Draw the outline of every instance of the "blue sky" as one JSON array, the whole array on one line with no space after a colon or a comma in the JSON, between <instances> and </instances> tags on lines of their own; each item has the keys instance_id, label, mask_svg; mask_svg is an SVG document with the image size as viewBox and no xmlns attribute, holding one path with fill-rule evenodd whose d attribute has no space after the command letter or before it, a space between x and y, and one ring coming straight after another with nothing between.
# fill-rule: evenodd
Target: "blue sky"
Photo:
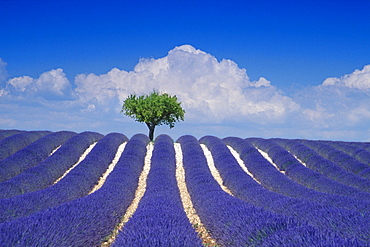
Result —
<instances>
[{"instance_id":1,"label":"blue sky","mask_svg":"<svg viewBox=\"0 0 370 247\"><path fill-rule=\"evenodd\" d=\"M79 132L89 130L105 133L116 131L124 133L129 137L138 132L147 132L145 125L137 123L119 113L123 99L130 93L144 93L156 89L178 95L187 113L185 122L179 123L171 130L166 126L157 127L156 134L165 133L175 138L184 134L192 134L198 137L206 135L247 137L251 136L370 141L370 67L366 67L370 62L370 1L169 1L41 1L1 0L0 5L0 101L2 112L0 116L0 129L43 129L58 130L67 129Z\"/></svg>"}]
</instances>

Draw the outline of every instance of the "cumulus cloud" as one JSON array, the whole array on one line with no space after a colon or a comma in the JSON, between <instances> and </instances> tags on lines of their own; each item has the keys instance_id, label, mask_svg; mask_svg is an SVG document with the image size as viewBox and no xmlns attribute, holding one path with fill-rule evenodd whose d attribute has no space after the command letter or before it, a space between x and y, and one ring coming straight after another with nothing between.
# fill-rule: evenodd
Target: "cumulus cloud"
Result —
<instances>
[{"instance_id":1,"label":"cumulus cloud","mask_svg":"<svg viewBox=\"0 0 370 247\"><path fill-rule=\"evenodd\" d=\"M48 100L58 100L67 99L71 98L72 94L72 88L70 83L62 69L58 68L42 73L39 78L34 78L27 76L16 77L9 80L7 82L4 90L6 94L13 96L20 96L26 98L37 97L41 97Z\"/></svg>"},{"instance_id":2,"label":"cumulus cloud","mask_svg":"<svg viewBox=\"0 0 370 247\"><path fill-rule=\"evenodd\" d=\"M362 70L356 70L350 74L345 75L339 78L334 77L328 78L322 83L322 86L340 86L352 88L363 89L369 89L370 87L370 65L366 65Z\"/></svg>"},{"instance_id":3,"label":"cumulus cloud","mask_svg":"<svg viewBox=\"0 0 370 247\"><path fill-rule=\"evenodd\" d=\"M183 45L174 48L168 52L167 56L160 58L141 59L132 71L126 71L114 68L105 74L98 75L94 74L80 74L75 77L75 83L76 87L72 89L71 85L62 69L54 69L43 73L37 78L26 76L16 77L8 80L2 94L12 98L25 99L40 102L44 105L52 105L52 101L74 100L72 104L80 106L80 113L118 113L124 100L130 93L140 94L149 93L154 90L177 95L187 113L186 120L197 123L246 122L256 122L260 123L281 122L290 114L296 111L301 107L282 92L275 87L266 79L262 77L256 81L250 81L245 69L239 68L235 62L225 59L219 61L212 55L188 45Z\"/></svg>"},{"instance_id":4,"label":"cumulus cloud","mask_svg":"<svg viewBox=\"0 0 370 247\"><path fill-rule=\"evenodd\" d=\"M13 78L8 81L8 84L13 87L15 91L20 92L25 92L27 87L34 83L34 79L31 77L27 76L23 76L21 77L17 77Z\"/></svg>"},{"instance_id":5,"label":"cumulus cloud","mask_svg":"<svg viewBox=\"0 0 370 247\"><path fill-rule=\"evenodd\" d=\"M365 121L367 122L370 118L370 107L367 106L369 105L360 105L349 112L348 117L348 121L349 119L350 123L356 123Z\"/></svg>"},{"instance_id":6,"label":"cumulus cloud","mask_svg":"<svg viewBox=\"0 0 370 247\"><path fill-rule=\"evenodd\" d=\"M75 79L77 87L75 91L82 101L87 102L90 108L106 106L112 109L112 105L119 108L125 98L131 93L142 94L156 90L177 95L187 113L187 118L201 122L220 122L230 119L236 120L247 119L253 121L281 121L291 112L299 109L299 105L274 87L265 78L261 78L257 81L250 81L245 69L239 68L235 62L225 59L219 61L212 55L188 45L184 45L175 48L169 52L167 56L157 59L141 59L132 72L128 72L114 68L106 74L100 75L91 74L87 75L83 74L77 75Z\"/></svg>"},{"instance_id":7,"label":"cumulus cloud","mask_svg":"<svg viewBox=\"0 0 370 247\"><path fill-rule=\"evenodd\" d=\"M245 69L241 68L233 61L226 59L218 60L210 54L189 45L183 45L170 50L167 55L161 58L145 58L140 60L131 72L114 68L104 74L79 74L75 76L74 86L70 83L62 69L55 69L42 73L37 79L26 75L9 79L5 69L6 63L0 59L0 78L3 82L0 88L0 106L2 110L0 125L12 128L47 129L55 130L68 129L76 131L93 130L103 133L114 131L121 131L128 135L127 130L121 130L122 126L128 126L132 134L140 131L140 125L129 125L134 122L119 113L123 101L129 94L144 94L156 90L178 96L186 112L185 121L188 126L185 131L178 128L171 130L171 136L178 131L178 135L189 134L200 136L211 134L219 136L251 136L320 139L363 139L364 132L369 132L370 114L370 65L338 78L328 78L320 85L303 88L291 95L287 95L262 76L255 82L249 78ZM141 131L147 132L144 124Z\"/></svg>"},{"instance_id":8,"label":"cumulus cloud","mask_svg":"<svg viewBox=\"0 0 370 247\"><path fill-rule=\"evenodd\" d=\"M328 78L319 86L305 88L293 96L294 101L301 105L303 117L309 121L313 127L320 129L327 129L336 130L335 134L338 135L340 130L356 129L359 131L363 129L367 129L370 121L370 65L366 65L362 70L356 70L351 73L338 78Z\"/></svg>"}]
</instances>

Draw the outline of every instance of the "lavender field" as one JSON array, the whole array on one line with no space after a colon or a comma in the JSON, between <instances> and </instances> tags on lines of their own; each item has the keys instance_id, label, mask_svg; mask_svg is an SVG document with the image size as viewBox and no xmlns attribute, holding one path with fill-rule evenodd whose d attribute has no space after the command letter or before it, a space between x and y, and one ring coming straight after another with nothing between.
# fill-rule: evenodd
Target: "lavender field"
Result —
<instances>
[{"instance_id":1,"label":"lavender field","mask_svg":"<svg viewBox=\"0 0 370 247\"><path fill-rule=\"evenodd\" d=\"M96 132L42 131L0 130L0 246L206 246L370 246L370 143L354 142L299 140L275 138L270 139L229 137L221 139L213 136L205 136L199 139L186 134L175 140L166 135L159 135L153 143L144 134L136 134L130 138L120 133L101 134Z\"/></svg>"}]
</instances>

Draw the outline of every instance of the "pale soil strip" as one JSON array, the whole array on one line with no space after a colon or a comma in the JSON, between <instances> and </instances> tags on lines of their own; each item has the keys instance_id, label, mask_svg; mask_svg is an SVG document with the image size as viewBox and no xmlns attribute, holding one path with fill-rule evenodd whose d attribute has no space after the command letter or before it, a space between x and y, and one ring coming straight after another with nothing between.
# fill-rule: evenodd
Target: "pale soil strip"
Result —
<instances>
[{"instance_id":1,"label":"pale soil strip","mask_svg":"<svg viewBox=\"0 0 370 247\"><path fill-rule=\"evenodd\" d=\"M54 149L49 155L50 156L56 152L61 146L60 144L59 146Z\"/></svg>"},{"instance_id":2,"label":"pale soil strip","mask_svg":"<svg viewBox=\"0 0 370 247\"><path fill-rule=\"evenodd\" d=\"M301 160L295 155L291 153L303 166L307 167L306 163ZM290 153L290 152L289 151L289 153Z\"/></svg>"},{"instance_id":3,"label":"pale soil strip","mask_svg":"<svg viewBox=\"0 0 370 247\"><path fill-rule=\"evenodd\" d=\"M102 187L105 182L105 181L109 175L113 170L120 158L125 147L127 143L128 142L124 142L118 147L117 152L114 158L106 171L102 176L98 182L95 186L89 193L90 194L94 193L96 191Z\"/></svg>"},{"instance_id":4,"label":"pale soil strip","mask_svg":"<svg viewBox=\"0 0 370 247\"><path fill-rule=\"evenodd\" d=\"M240 157L240 154L234 149L230 146L227 145L227 146L229 149L231 153L237 161L240 166L243 170L245 172L254 179L257 183L261 184L261 182L256 179L253 174L249 171L244 162Z\"/></svg>"},{"instance_id":5,"label":"pale soil strip","mask_svg":"<svg viewBox=\"0 0 370 247\"><path fill-rule=\"evenodd\" d=\"M110 246L115 240L119 232L129 220L135 212L138 206L140 201L144 194L146 189L146 181L150 170L152 153L154 148L154 146L153 142L149 142L147 146L147 152L145 157L143 170L140 175L137 190L136 188L135 196L132 202L128 208L120 223L119 223L113 231L111 235L107 238L107 240L102 243L101 246L102 247Z\"/></svg>"},{"instance_id":6,"label":"pale soil strip","mask_svg":"<svg viewBox=\"0 0 370 247\"><path fill-rule=\"evenodd\" d=\"M98 142L94 142L96 143L91 144L80 157L78 161L79 162L77 162L64 173L61 177L57 179L54 183L55 184L61 180L63 178L73 169L83 160L85 159L85 158L90 152L96 144Z\"/></svg>"},{"instance_id":7,"label":"pale soil strip","mask_svg":"<svg viewBox=\"0 0 370 247\"><path fill-rule=\"evenodd\" d=\"M229 194L233 196L232 192L224 185L223 186L223 181L216 167L215 167L213 158L211 153L205 144L200 144L201 147L206 158L208 166L210 170L212 175L218 183L223 190Z\"/></svg>"},{"instance_id":8,"label":"pale soil strip","mask_svg":"<svg viewBox=\"0 0 370 247\"><path fill-rule=\"evenodd\" d=\"M256 148L266 160L268 160L280 173L285 174L285 171L280 170L278 167L269 156L268 153L265 152L261 150L256 147Z\"/></svg>"},{"instance_id":9,"label":"pale soil strip","mask_svg":"<svg viewBox=\"0 0 370 247\"><path fill-rule=\"evenodd\" d=\"M175 152L176 158L176 177L182 203L186 214L190 222L200 238L201 238L204 246L218 246L216 242L209 234L207 230L204 226L196 212L195 208L193 206L190 195L188 192L185 180L185 172L183 167L182 152L181 145L178 143L174 143Z\"/></svg>"}]
</instances>

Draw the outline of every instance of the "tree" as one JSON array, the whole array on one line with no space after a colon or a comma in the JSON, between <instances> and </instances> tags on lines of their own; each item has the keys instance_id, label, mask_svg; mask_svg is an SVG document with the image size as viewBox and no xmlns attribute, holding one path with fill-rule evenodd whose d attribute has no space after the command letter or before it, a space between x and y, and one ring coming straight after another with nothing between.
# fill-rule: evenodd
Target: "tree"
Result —
<instances>
[{"instance_id":1,"label":"tree","mask_svg":"<svg viewBox=\"0 0 370 247\"><path fill-rule=\"evenodd\" d=\"M132 94L125 99L122 108L121 112L139 122L145 123L149 129L149 136L150 140L153 140L154 133L155 127L163 124L168 125L172 128L174 127L174 123L181 120L183 121L185 112L181 106L181 102L178 102L176 96L171 96L166 93L160 94L155 91L148 95L135 96L137 95Z\"/></svg>"}]
</instances>

